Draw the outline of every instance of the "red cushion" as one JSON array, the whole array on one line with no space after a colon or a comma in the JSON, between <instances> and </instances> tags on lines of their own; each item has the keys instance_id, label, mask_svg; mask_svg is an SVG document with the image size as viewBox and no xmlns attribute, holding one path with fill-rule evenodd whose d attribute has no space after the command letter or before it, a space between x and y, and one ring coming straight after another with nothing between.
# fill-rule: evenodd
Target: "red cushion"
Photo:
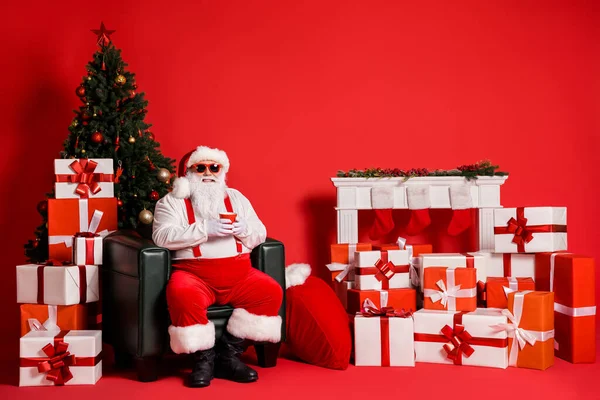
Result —
<instances>
[{"instance_id":1,"label":"red cushion","mask_svg":"<svg viewBox=\"0 0 600 400\"><path fill-rule=\"evenodd\" d=\"M327 368L338 369L344 369L348 367L352 346L348 315L331 287L321 279L309 276L304 284L288 288L286 292L286 343L290 351L298 358L308 363Z\"/></svg>"}]
</instances>

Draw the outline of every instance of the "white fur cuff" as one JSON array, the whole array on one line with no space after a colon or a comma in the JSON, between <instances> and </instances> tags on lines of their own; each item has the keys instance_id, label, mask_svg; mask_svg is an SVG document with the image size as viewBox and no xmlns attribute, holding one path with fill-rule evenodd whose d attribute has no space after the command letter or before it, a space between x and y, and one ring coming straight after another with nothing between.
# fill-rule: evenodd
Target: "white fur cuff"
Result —
<instances>
[{"instance_id":1,"label":"white fur cuff","mask_svg":"<svg viewBox=\"0 0 600 400\"><path fill-rule=\"evenodd\" d=\"M428 185L407 185L407 191L408 209L414 210L427 209L431 207L430 194L430 189Z\"/></svg>"},{"instance_id":2,"label":"white fur cuff","mask_svg":"<svg viewBox=\"0 0 600 400\"><path fill-rule=\"evenodd\" d=\"M209 321L206 325L199 324L182 327L178 327L171 325L168 329L170 337L170 345L173 352L177 354L186 354L193 353L200 350L206 350L214 347L215 341L215 328L213 323Z\"/></svg>"},{"instance_id":3,"label":"white fur cuff","mask_svg":"<svg viewBox=\"0 0 600 400\"><path fill-rule=\"evenodd\" d=\"M234 310L228 322L227 329L229 333L236 337L244 339L249 339L258 342L269 342L276 343L281 340L281 325L282 321L280 316L261 316L250 313L243 309L239 308Z\"/></svg>"},{"instance_id":4,"label":"white fur cuff","mask_svg":"<svg viewBox=\"0 0 600 400\"><path fill-rule=\"evenodd\" d=\"M311 272L311 268L308 264L296 263L288 266L285 270L286 285L286 289L295 286L304 284Z\"/></svg>"},{"instance_id":5,"label":"white fur cuff","mask_svg":"<svg viewBox=\"0 0 600 400\"><path fill-rule=\"evenodd\" d=\"M471 186L467 185L450 185L450 194L451 208L455 210L468 209L473 208L471 193Z\"/></svg>"},{"instance_id":6,"label":"white fur cuff","mask_svg":"<svg viewBox=\"0 0 600 400\"><path fill-rule=\"evenodd\" d=\"M394 209L394 188L387 186L376 186L371 189L371 193L372 209Z\"/></svg>"}]
</instances>

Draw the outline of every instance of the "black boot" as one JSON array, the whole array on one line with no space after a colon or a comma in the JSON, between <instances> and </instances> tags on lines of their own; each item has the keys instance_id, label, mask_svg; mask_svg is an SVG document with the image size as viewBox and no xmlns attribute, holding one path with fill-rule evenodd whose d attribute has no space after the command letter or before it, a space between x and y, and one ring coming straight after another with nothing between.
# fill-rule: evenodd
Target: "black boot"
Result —
<instances>
[{"instance_id":1,"label":"black boot","mask_svg":"<svg viewBox=\"0 0 600 400\"><path fill-rule=\"evenodd\" d=\"M194 353L194 366L188 378L188 387L205 387L210 385L210 382L213 378L213 373L215 361L215 352L214 348L206 350L198 351Z\"/></svg>"},{"instance_id":2,"label":"black boot","mask_svg":"<svg viewBox=\"0 0 600 400\"><path fill-rule=\"evenodd\" d=\"M215 377L229 380L241 383L248 383L256 381L259 378L257 372L243 363L239 358L244 350L244 340L236 337L225 331L217 349L218 352L215 364Z\"/></svg>"}]
</instances>

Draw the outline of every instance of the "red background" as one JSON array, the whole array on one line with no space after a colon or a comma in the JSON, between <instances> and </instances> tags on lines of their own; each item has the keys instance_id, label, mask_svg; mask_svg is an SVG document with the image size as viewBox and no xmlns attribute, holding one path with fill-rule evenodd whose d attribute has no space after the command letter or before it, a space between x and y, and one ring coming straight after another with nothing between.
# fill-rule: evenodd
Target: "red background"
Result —
<instances>
[{"instance_id":1,"label":"red background","mask_svg":"<svg viewBox=\"0 0 600 400\"><path fill-rule=\"evenodd\" d=\"M502 191L503 205L563 205L569 208L569 250L599 257L596 228L600 222L595 182L599 146L600 40L600 3L579 1L440 1L418 2L390 1L227 1L190 4L162 1L47 2L38 0L1 5L2 93L0 104L4 177L0 199L4 277L0 282L3 321L0 338L10 340L5 358L15 356L18 331L14 265L24 261L22 247L40 221L35 205L52 186L52 161L59 152L78 100L74 92L96 47L92 30L103 20L109 29L117 29L113 39L150 102L148 118L165 154L177 158L200 143L226 149L232 162L228 183L248 196L273 237L285 242L288 263L306 261L321 270L335 234L335 190L329 179L340 169L372 167L412 167L447 168L488 158L512 173Z\"/></svg>"}]
</instances>

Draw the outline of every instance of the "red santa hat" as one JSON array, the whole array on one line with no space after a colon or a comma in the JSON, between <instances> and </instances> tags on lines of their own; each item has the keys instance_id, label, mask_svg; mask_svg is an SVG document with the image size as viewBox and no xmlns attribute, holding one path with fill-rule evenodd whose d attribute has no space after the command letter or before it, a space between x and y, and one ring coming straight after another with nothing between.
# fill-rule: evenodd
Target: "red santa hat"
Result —
<instances>
[{"instance_id":1,"label":"red santa hat","mask_svg":"<svg viewBox=\"0 0 600 400\"><path fill-rule=\"evenodd\" d=\"M186 176L188 168L195 164L204 161L212 161L221 164L224 174L228 172L230 164L227 154L222 150L205 146L200 146L188 153L180 160L178 172L178 177L173 183L173 189L172 194L177 198L189 198L191 193L189 180Z\"/></svg>"}]
</instances>

